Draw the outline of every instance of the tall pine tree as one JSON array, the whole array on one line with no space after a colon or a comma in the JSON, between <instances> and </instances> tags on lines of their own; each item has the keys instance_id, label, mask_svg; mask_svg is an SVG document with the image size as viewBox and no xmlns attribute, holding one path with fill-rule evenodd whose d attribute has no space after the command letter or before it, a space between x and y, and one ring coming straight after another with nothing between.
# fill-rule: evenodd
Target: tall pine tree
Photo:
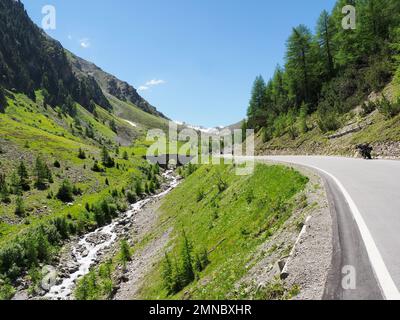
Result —
<instances>
[{"instance_id":1,"label":"tall pine tree","mask_svg":"<svg viewBox=\"0 0 400 320\"><path fill-rule=\"evenodd\" d=\"M248 126L255 129L259 129L265 124L266 118L266 86L265 82L262 76L258 76L254 82L252 91L251 98L248 110Z\"/></svg>"}]
</instances>

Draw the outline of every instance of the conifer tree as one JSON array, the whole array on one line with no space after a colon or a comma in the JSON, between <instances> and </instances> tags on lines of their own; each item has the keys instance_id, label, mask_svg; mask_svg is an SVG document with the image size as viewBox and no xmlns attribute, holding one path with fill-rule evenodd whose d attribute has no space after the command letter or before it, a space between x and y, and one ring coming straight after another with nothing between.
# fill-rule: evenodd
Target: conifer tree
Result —
<instances>
[{"instance_id":1,"label":"conifer tree","mask_svg":"<svg viewBox=\"0 0 400 320\"><path fill-rule=\"evenodd\" d=\"M30 189L30 184L29 175L25 165L23 161L20 161L20 163L17 169L17 173L19 178L19 185L22 191L29 191Z\"/></svg>"},{"instance_id":2,"label":"conifer tree","mask_svg":"<svg viewBox=\"0 0 400 320\"><path fill-rule=\"evenodd\" d=\"M36 176L35 187L41 190L43 190L47 189L48 185L49 184L53 183L53 179L52 174L48 166L39 155L36 159L35 166L35 174Z\"/></svg>"},{"instance_id":3,"label":"conifer tree","mask_svg":"<svg viewBox=\"0 0 400 320\"><path fill-rule=\"evenodd\" d=\"M193 268L192 259L191 252L192 254L192 246L189 241L186 235L185 231L183 231L183 244L181 254L182 263L181 268L182 285L185 286L193 281L195 276Z\"/></svg>"}]
</instances>

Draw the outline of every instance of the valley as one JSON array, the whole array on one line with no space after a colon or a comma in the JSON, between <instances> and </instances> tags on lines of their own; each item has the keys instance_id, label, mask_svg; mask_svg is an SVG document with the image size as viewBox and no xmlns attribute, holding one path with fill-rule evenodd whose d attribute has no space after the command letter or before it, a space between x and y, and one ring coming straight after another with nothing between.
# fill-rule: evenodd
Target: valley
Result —
<instances>
[{"instance_id":1,"label":"valley","mask_svg":"<svg viewBox=\"0 0 400 320\"><path fill-rule=\"evenodd\" d=\"M129 26L112 33L113 21L107 26L107 46L85 36L47 32L34 23L22 1L0 0L0 300L108 300L187 301L399 299L398 236L398 162L400 155L400 3L395 0L362 0L349 7L345 0L332 1L332 11L321 11L314 30L303 24L292 28L280 63L272 74L270 61L277 57L267 56L270 80L257 75L252 88L246 114L223 126L211 126L222 117L236 116L238 101L242 102L250 70L265 68L253 64L260 49L243 50L251 37L248 32L231 30L223 41L199 34L186 42L182 38L205 27L192 28L200 18L196 16L187 29L153 43L153 39L139 22L144 12L128 18ZM351 28L342 27L344 7L357 15L357 24ZM88 60L92 55L99 65L108 66L138 84L137 88ZM211 128L171 120L185 115L196 123L207 116ZM183 315L180 307L165 309L157 304L155 313L174 312ZM175 50L180 48L162 64L164 50ZM192 51L193 41L205 41L210 41ZM184 20L182 15L160 29ZM125 42L112 47L114 37ZM268 18L251 20L270 24ZM58 42L57 37L65 37L71 42ZM99 27L97 15L90 23ZM244 22L234 19L231 28ZM216 50L207 55L208 46ZM261 49L265 40L257 40ZM245 41L235 40L246 34ZM153 101L163 102L156 108ZM220 65L227 67L218 73Z\"/></svg>"}]
</instances>

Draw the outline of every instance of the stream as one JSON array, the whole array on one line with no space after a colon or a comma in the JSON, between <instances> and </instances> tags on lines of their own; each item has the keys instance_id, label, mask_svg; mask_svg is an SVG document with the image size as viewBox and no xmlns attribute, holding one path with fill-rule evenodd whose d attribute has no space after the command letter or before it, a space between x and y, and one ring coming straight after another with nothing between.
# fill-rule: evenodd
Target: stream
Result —
<instances>
[{"instance_id":1,"label":"stream","mask_svg":"<svg viewBox=\"0 0 400 320\"><path fill-rule=\"evenodd\" d=\"M91 267L98 262L99 254L114 244L118 237L117 227L123 225L133 222L132 220L137 213L147 204L153 200L159 200L176 188L179 183L179 179L175 177L172 170L167 170L162 176L166 179L165 190L159 194L148 197L133 204L128 211L122 213L109 225L99 228L94 231L82 236L72 248L73 265L76 266L75 271L61 279L61 283L52 287L44 297L51 300L66 300L71 298L77 280L90 272ZM95 241L92 239L99 239L102 241Z\"/></svg>"}]
</instances>

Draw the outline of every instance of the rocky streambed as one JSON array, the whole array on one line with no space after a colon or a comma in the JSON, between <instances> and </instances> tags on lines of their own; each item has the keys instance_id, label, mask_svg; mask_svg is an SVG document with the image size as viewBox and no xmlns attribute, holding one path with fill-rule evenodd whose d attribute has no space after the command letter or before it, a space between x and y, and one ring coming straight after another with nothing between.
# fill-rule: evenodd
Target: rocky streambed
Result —
<instances>
[{"instance_id":1,"label":"rocky streambed","mask_svg":"<svg viewBox=\"0 0 400 320\"><path fill-rule=\"evenodd\" d=\"M49 284L49 288L44 290L39 294L42 298L52 300L67 300L73 298L73 292L76 284L79 279L90 272L91 268L113 255L117 249L117 244L120 239L125 239L132 231L135 232L136 217L143 211L146 206L157 202L179 185L179 178L175 176L174 171L170 170L162 174L166 182L162 185L162 192L139 201L132 205L129 210L121 214L110 224L95 230L79 238L72 240L63 247L58 264L54 269L46 279ZM16 295L15 299L35 299L35 297L31 297L23 290Z\"/></svg>"}]
</instances>

